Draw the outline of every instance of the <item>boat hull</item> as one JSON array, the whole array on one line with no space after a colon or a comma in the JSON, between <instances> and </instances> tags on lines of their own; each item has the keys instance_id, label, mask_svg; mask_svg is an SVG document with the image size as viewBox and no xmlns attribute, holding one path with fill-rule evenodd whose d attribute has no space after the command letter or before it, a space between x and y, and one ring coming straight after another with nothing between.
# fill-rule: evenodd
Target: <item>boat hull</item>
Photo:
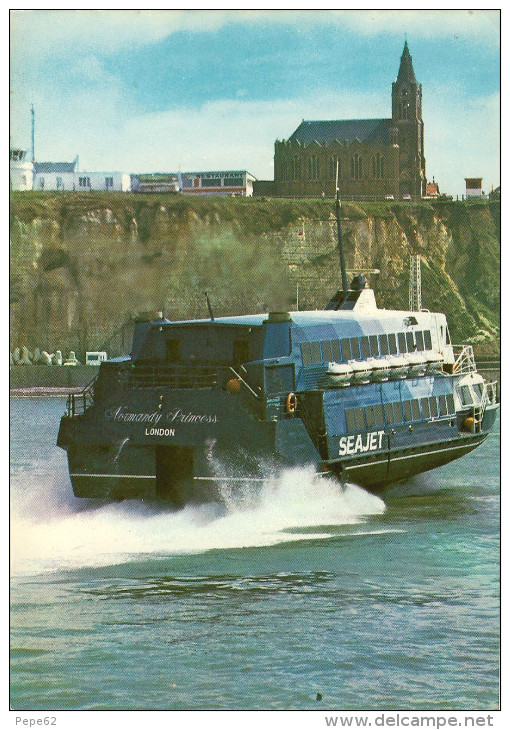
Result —
<instances>
[{"instance_id":1,"label":"boat hull","mask_svg":"<svg viewBox=\"0 0 510 730\"><path fill-rule=\"evenodd\" d=\"M236 400L226 395L223 405L231 412L222 429L180 437L181 443L176 443L177 427L173 435L167 434L168 428L160 428L161 435L153 436L144 435L157 427L145 427L142 434L132 430L131 435L113 439L111 430L104 429L102 442L98 443L96 429L94 443L85 437L90 432L85 420L63 418L58 442L67 449L70 475L74 493L78 497L112 500L132 499L163 500L179 507L187 503L221 501L227 492L242 490L262 482L281 468L298 465L311 466L318 472L329 472L377 493L387 485L443 465L470 452L483 442L492 428L498 407L488 407L480 430L477 434L461 431L463 415L415 425L358 434L354 453L348 454L344 443L344 457L336 457L331 443L313 441L299 416L292 414L280 421L258 423L241 411L237 411ZM346 436L334 437L330 441L341 445Z\"/></svg>"}]
</instances>

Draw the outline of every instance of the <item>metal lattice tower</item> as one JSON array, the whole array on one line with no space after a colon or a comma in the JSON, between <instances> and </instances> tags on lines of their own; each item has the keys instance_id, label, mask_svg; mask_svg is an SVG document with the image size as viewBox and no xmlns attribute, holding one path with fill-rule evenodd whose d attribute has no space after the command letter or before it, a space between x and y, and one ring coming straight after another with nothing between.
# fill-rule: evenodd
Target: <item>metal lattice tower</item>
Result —
<instances>
[{"instance_id":1,"label":"metal lattice tower","mask_svg":"<svg viewBox=\"0 0 510 730\"><path fill-rule=\"evenodd\" d=\"M409 311L420 311L422 306L421 291L421 274L420 255L410 255L410 272L409 295Z\"/></svg>"}]
</instances>

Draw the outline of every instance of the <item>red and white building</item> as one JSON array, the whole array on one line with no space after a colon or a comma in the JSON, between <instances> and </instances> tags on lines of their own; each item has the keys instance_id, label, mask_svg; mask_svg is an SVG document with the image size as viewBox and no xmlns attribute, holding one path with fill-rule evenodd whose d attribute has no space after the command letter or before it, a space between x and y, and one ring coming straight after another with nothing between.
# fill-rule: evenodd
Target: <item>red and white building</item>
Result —
<instances>
[{"instance_id":1,"label":"red and white building","mask_svg":"<svg viewBox=\"0 0 510 730\"><path fill-rule=\"evenodd\" d=\"M178 173L180 190L183 194L200 195L214 195L251 197L253 194L253 181L257 179L247 171L208 171L204 172L182 172Z\"/></svg>"},{"instance_id":2,"label":"red and white building","mask_svg":"<svg viewBox=\"0 0 510 730\"><path fill-rule=\"evenodd\" d=\"M482 182L482 178L465 178L466 186L466 199L481 198L483 197Z\"/></svg>"}]
</instances>

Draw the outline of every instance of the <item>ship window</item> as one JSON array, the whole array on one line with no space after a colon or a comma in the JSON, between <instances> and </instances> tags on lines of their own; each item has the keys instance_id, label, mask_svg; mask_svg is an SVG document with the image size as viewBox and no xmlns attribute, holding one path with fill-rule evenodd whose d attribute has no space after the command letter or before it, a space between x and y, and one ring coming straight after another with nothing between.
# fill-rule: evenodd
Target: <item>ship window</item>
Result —
<instances>
[{"instance_id":1,"label":"ship window","mask_svg":"<svg viewBox=\"0 0 510 730\"><path fill-rule=\"evenodd\" d=\"M332 349L332 355L333 361L338 362L342 361L342 356L340 346L340 341L338 340L333 340L331 341Z\"/></svg>"},{"instance_id":2,"label":"ship window","mask_svg":"<svg viewBox=\"0 0 510 730\"><path fill-rule=\"evenodd\" d=\"M422 351L425 349L424 346L424 339L423 334L425 334L421 331L416 331L415 334L416 342L416 346L418 351Z\"/></svg>"},{"instance_id":3,"label":"ship window","mask_svg":"<svg viewBox=\"0 0 510 730\"><path fill-rule=\"evenodd\" d=\"M377 335L370 335L369 338L371 353L372 357L377 357L379 354L379 350L378 339Z\"/></svg>"},{"instance_id":4,"label":"ship window","mask_svg":"<svg viewBox=\"0 0 510 730\"><path fill-rule=\"evenodd\" d=\"M167 339L166 344L166 362L169 363L179 362L181 359L182 349L182 345L181 340L175 339Z\"/></svg>"},{"instance_id":5,"label":"ship window","mask_svg":"<svg viewBox=\"0 0 510 730\"><path fill-rule=\"evenodd\" d=\"M439 406L440 414L441 416L445 416L448 414L446 398L446 395L440 395L439 398Z\"/></svg>"},{"instance_id":6,"label":"ship window","mask_svg":"<svg viewBox=\"0 0 510 730\"><path fill-rule=\"evenodd\" d=\"M451 344L450 334L449 331L448 327L446 327L446 344Z\"/></svg>"},{"instance_id":7,"label":"ship window","mask_svg":"<svg viewBox=\"0 0 510 730\"><path fill-rule=\"evenodd\" d=\"M412 418L411 401L407 400L403 402L404 421L409 421L413 420Z\"/></svg>"},{"instance_id":8,"label":"ship window","mask_svg":"<svg viewBox=\"0 0 510 730\"><path fill-rule=\"evenodd\" d=\"M329 362L333 360L332 355L331 341L327 340L322 342L322 346L323 358L325 362Z\"/></svg>"},{"instance_id":9,"label":"ship window","mask_svg":"<svg viewBox=\"0 0 510 730\"><path fill-rule=\"evenodd\" d=\"M481 399L483 394L483 385L480 383L476 383L472 385L473 389L478 396L479 399ZM447 398L451 396L449 395L448 394Z\"/></svg>"},{"instance_id":10,"label":"ship window","mask_svg":"<svg viewBox=\"0 0 510 730\"><path fill-rule=\"evenodd\" d=\"M384 403L383 407L384 409L384 414L385 420L387 424L391 424L394 422L393 405L392 403Z\"/></svg>"},{"instance_id":11,"label":"ship window","mask_svg":"<svg viewBox=\"0 0 510 730\"><path fill-rule=\"evenodd\" d=\"M421 403L423 415L423 418L428 419L430 416L430 409L429 398L425 397L421 399Z\"/></svg>"},{"instance_id":12,"label":"ship window","mask_svg":"<svg viewBox=\"0 0 510 730\"><path fill-rule=\"evenodd\" d=\"M317 340L316 342L312 342L310 343L311 347L311 351L312 363L320 363L322 360L320 345L320 344Z\"/></svg>"},{"instance_id":13,"label":"ship window","mask_svg":"<svg viewBox=\"0 0 510 730\"><path fill-rule=\"evenodd\" d=\"M447 412L449 416L455 414L455 407L454 398L452 393L450 393L446 395Z\"/></svg>"},{"instance_id":14,"label":"ship window","mask_svg":"<svg viewBox=\"0 0 510 730\"><path fill-rule=\"evenodd\" d=\"M311 347L309 342L305 342L301 344L301 350L303 366L311 365L312 360L311 351Z\"/></svg>"},{"instance_id":15,"label":"ship window","mask_svg":"<svg viewBox=\"0 0 510 730\"><path fill-rule=\"evenodd\" d=\"M367 427L368 428L373 428L375 425L375 407L373 406L367 406L365 412Z\"/></svg>"},{"instance_id":16,"label":"ship window","mask_svg":"<svg viewBox=\"0 0 510 730\"><path fill-rule=\"evenodd\" d=\"M368 336L362 336L361 339L361 351L363 359L367 359L370 355L369 340Z\"/></svg>"},{"instance_id":17,"label":"ship window","mask_svg":"<svg viewBox=\"0 0 510 730\"><path fill-rule=\"evenodd\" d=\"M356 430L355 409L351 408L352 409L346 409L346 422L347 430L350 431L354 431Z\"/></svg>"},{"instance_id":18,"label":"ship window","mask_svg":"<svg viewBox=\"0 0 510 730\"><path fill-rule=\"evenodd\" d=\"M361 358L359 339L356 337L352 338L350 338L350 343L352 355L352 358L356 360Z\"/></svg>"},{"instance_id":19,"label":"ship window","mask_svg":"<svg viewBox=\"0 0 510 730\"><path fill-rule=\"evenodd\" d=\"M384 356L389 354L388 339L387 334L379 335L380 353L383 357Z\"/></svg>"},{"instance_id":20,"label":"ship window","mask_svg":"<svg viewBox=\"0 0 510 730\"><path fill-rule=\"evenodd\" d=\"M415 348L414 337L413 332L405 332L408 351L409 352L414 352Z\"/></svg>"},{"instance_id":21,"label":"ship window","mask_svg":"<svg viewBox=\"0 0 510 730\"><path fill-rule=\"evenodd\" d=\"M356 428L359 429L363 430L366 428L365 423L364 410L362 407L358 407L354 409L355 411Z\"/></svg>"},{"instance_id":22,"label":"ship window","mask_svg":"<svg viewBox=\"0 0 510 730\"><path fill-rule=\"evenodd\" d=\"M460 388L461 396L461 400L463 405L470 405L473 403L472 396L470 391L469 386L463 386Z\"/></svg>"},{"instance_id":23,"label":"ship window","mask_svg":"<svg viewBox=\"0 0 510 730\"><path fill-rule=\"evenodd\" d=\"M394 406L394 422L397 423L402 423L403 420L402 415L402 411L401 404L399 403L395 403Z\"/></svg>"},{"instance_id":24,"label":"ship window","mask_svg":"<svg viewBox=\"0 0 510 730\"><path fill-rule=\"evenodd\" d=\"M411 401L411 404L413 420L420 420L421 418L420 407L419 402L416 398Z\"/></svg>"},{"instance_id":25,"label":"ship window","mask_svg":"<svg viewBox=\"0 0 510 730\"><path fill-rule=\"evenodd\" d=\"M398 334L398 343L400 354L407 353L407 344L406 340L405 333L401 332L399 333Z\"/></svg>"},{"instance_id":26,"label":"ship window","mask_svg":"<svg viewBox=\"0 0 510 730\"><path fill-rule=\"evenodd\" d=\"M425 348L427 350L431 350L432 348L431 331L427 330L423 332L424 336Z\"/></svg>"},{"instance_id":27,"label":"ship window","mask_svg":"<svg viewBox=\"0 0 510 730\"><path fill-rule=\"evenodd\" d=\"M437 398L433 396L429 398L430 410L430 416L434 418L438 416L438 413Z\"/></svg>"},{"instance_id":28,"label":"ship window","mask_svg":"<svg viewBox=\"0 0 510 730\"><path fill-rule=\"evenodd\" d=\"M389 350L390 354L394 355L397 354L397 350L396 335L393 333L388 335L388 340Z\"/></svg>"},{"instance_id":29,"label":"ship window","mask_svg":"<svg viewBox=\"0 0 510 730\"><path fill-rule=\"evenodd\" d=\"M341 342L342 354L342 358L345 362L352 358L351 357L351 353L349 341L348 339L342 339Z\"/></svg>"},{"instance_id":30,"label":"ship window","mask_svg":"<svg viewBox=\"0 0 510 730\"><path fill-rule=\"evenodd\" d=\"M375 425L378 426L383 426L384 424L384 417L383 408L382 404L376 404L375 407Z\"/></svg>"}]
</instances>

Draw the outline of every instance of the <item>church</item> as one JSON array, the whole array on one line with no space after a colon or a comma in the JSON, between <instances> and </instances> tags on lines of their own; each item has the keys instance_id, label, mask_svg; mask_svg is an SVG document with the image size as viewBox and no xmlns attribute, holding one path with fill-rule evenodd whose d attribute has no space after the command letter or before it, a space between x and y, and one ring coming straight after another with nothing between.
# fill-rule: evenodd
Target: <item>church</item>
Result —
<instances>
[{"instance_id":1,"label":"church","mask_svg":"<svg viewBox=\"0 0 510 730\"><path fill-rule=\"evenodd\" d=\"M303 121L287 140L275 141L274 166L274 182L270 187L273 195L288 197L307 197L334 196L337 165L339 172L339 193L344 200L370 198L419 199L426 194L424 143L424 126L422 118L422 85L416 81L411 54L406 40L396 81L392 83L392 105L390 118L319 121Z\"/></svg>"}]
</instances>

